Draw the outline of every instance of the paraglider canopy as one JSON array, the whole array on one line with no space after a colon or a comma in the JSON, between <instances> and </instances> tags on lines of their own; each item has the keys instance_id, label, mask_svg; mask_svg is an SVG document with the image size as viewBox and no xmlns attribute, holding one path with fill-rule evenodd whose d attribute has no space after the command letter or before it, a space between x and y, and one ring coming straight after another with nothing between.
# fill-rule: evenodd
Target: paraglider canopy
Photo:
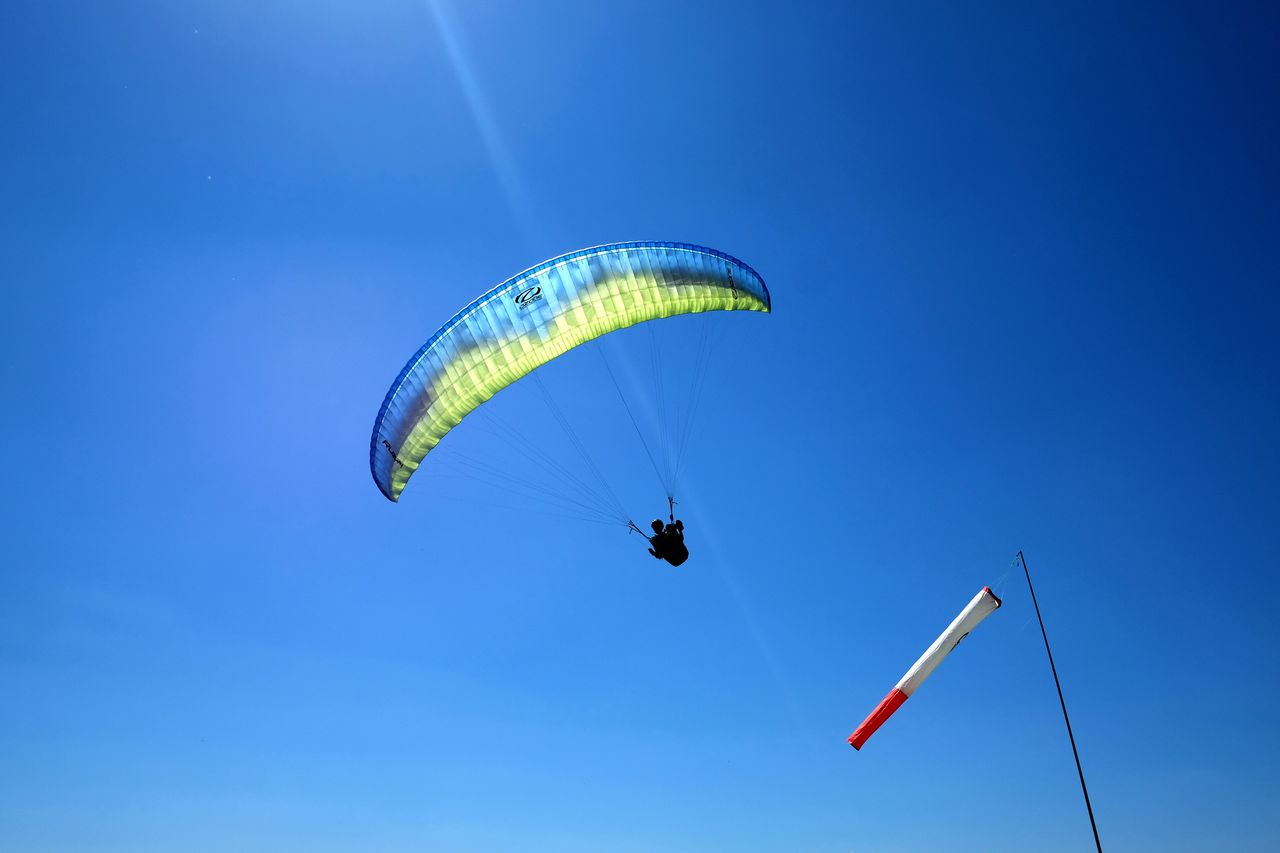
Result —
<instances>
[{"instance_id":1,"label":"paraglider canopy","mask_svg":"<svg viewBox=\"0 0 1280 853\"><path fill-rule=\"evenodd\" d=\"M389 389L375 420L370 449L370 470L380 491L394 502L428 454L455 425L499 391L572 348L610 332L650 320L700 312L738 310L770 312L770 295L761 277L746 264L722 252L690 244L661 242L628 242L585 249L549 260L507 280L472 302L443 325L410 359Z\"/></svg>"}]
</instances>

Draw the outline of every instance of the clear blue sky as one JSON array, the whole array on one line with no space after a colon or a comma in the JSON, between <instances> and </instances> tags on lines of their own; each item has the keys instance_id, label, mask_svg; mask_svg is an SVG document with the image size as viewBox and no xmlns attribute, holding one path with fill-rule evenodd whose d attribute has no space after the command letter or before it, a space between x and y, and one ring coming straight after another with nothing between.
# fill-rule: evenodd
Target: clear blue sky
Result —
<instances>
[{"instance_id":1,"label":"clear blue sky","mask_svg":"<svg viewBox=\"0 0 1280 853\"><path fill-rule=\"evenodd\" d=\"M1280 22L1266 5L681 3L157 2L7 3L0 13L0 211L3 515L0 555L0 848L16 851L703 851L1077 851L1092 843L1051 680L1025 590L1010 576L1006 604L859 754L843 740L960 607L1025 549L1037 579L1105 844L1132 851L1273 850L1280 846L1276 661L1280 279ZM727 318L683 496L694 556L682 571L663 569L619 531L495 507L484 485L422 473L392 506L367 472L368 430L390 380L428 334L473 296L527 265L580 246L635 238L711 244L754 265L774 290L775 315ZM547 374L578 418L600 416L591 440L640 517L662 498L592 364L572 354ZM537 398L514 393L493 402L540 437L548 419ZM465 423L457 440L501 457L503 444Z\"/></svg>"}]
</instances>

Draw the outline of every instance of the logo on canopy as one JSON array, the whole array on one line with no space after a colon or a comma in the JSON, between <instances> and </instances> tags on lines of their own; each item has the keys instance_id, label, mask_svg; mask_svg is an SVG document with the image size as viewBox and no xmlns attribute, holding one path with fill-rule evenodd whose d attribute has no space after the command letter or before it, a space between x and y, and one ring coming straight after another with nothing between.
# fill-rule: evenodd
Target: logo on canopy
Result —
<instances>
[{"instance_id":1,"label":"logo on canopy","mask_svg":"<svg viewBox=\"0 0 1280 853\"><path fill-rule=\"evenodd\" d=\"M391 444L386 439L382 439L382 443L394 461L403 468L403 467L407 467L397 454Z\"/></svg>"},{"instance_id":2,"label":"logo on canopy","mask_svg":"<svg viewBox=\"0 0 1280 853\"><path fill-rule=\"evenodd\" d=\"M514 298L514 302L521 310L525 310L538 301L543 299L541 288L539 285L533 285L522 290L517 293Z\"/></svg>"}]
</instances>

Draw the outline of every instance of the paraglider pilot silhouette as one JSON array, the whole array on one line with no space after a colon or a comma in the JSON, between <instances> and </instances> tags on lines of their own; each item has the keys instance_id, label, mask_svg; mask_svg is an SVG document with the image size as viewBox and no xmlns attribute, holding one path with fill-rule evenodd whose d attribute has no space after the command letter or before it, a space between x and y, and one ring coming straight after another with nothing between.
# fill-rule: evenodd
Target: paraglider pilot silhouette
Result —
<instances>
[{"instance_id":1,"label":"paraglider pilot silhouette","mask_svg":"<svg viewBox=\"0 0 1280 853\"><path fill-rule=\"evenodd\" d=\"M650 523L655 535L648 537L651 546L647 551L656 559L662 559L674 566L679 566L688 559L689 553L683 538L684 526L682 520L675 520L672 507L670 517L671 521L664 526L660 519L655 519Z\"/></svg>"}]
</instances>

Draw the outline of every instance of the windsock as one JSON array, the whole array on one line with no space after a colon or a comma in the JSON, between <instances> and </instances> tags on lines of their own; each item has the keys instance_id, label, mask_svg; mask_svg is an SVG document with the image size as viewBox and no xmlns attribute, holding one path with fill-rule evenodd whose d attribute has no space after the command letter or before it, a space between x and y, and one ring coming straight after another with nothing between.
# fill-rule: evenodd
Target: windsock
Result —
<instances>
[{"instance_id":1,"label":"windsock","mask_svg":"<svg viewBox=\"0 0 1280 853\"><path fill-rule=\"evenodd\" d=\"M848 739L849 744L859 750L866 741L919 687L933 672L945 657L979 624L989 615L1001 606L1001 600L994 595L989 587L984 587L968 604L944 631L912 666L894 688L861 724Z\"/></svg>"}]
</instances>

